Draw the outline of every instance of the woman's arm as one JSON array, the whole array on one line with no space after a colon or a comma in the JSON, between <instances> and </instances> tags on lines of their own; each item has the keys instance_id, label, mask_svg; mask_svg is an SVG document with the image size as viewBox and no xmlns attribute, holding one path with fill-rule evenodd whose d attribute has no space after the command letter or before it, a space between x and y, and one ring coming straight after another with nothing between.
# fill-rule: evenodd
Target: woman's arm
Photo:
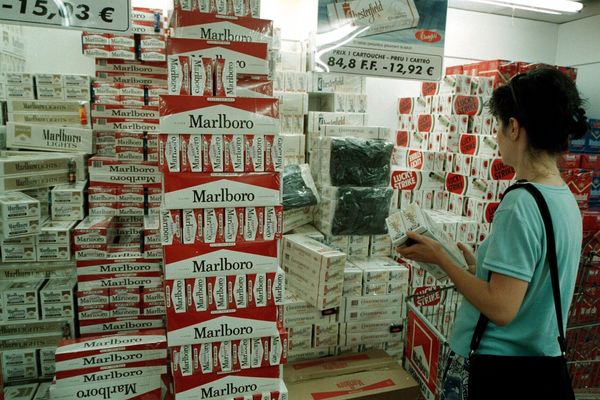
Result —
<instances>
[{"instance_id":1,"label":"woman's arm","mask_svg":"<svg viewBox=\"0 0 600 400\"><path fill-rule=\"evenodd\" d=\"M528 282L493 272L489 282L484 281L455 264L439 243L431 239L421 235L409 232L408 237L418 243L411 246L397 249L401 255L411 260L436 264L444 270L459 292L464 295L466 299L498 326L508 325L515 317L523 301L528 286Z\"/></svg>"}]
</instances>

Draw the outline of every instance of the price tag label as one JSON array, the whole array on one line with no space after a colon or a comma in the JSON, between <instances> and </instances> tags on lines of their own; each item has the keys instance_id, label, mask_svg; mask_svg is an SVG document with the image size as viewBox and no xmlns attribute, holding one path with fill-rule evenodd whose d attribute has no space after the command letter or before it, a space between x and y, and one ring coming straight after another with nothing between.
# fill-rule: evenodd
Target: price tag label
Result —
<instances>
[{"instance_id":1,"label":"price tag label","mask_svg":"<svg viewBox=\"0 0 600 400\"><path fill-rule=\"evenodd\" d=\"M440 80L442 75L442 57L434 55L424 55L391 51L382 51L363 48L342 46L320 55L321 68L329 72L336 72L407 79L426 80Z\"/></svg>"},{"instance_id":2,"label":"price tag label","mask_svg":"<svg viewBox=\"0 0 600 400\"><path fill-rule=\"evenodd\" d=\"M54 27L77 30L120 32L128 32L130 23L130 0L72 0L67 1L55 0L0 0L0 21L12 24Z\"/></svg>"}]
</instances>

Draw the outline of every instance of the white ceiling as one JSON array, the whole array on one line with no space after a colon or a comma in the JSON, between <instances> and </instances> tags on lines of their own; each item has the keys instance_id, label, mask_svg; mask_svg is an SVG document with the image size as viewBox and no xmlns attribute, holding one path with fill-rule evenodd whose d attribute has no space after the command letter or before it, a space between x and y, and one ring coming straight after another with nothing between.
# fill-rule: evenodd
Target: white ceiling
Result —
<instances>
[{"instance_id":1,"label":"white ceiling","mask_svg":"<svg viewBox=\"0 0 600 400\"><path fill-rule=\"evenodd\" d=\"M556 15L539 13L503 7L472 2L467 0L449 0L448 3L450 8L460 9L507 16L513 16L516 18L520 18L561 24L596 15L600 15L600 0L576 0L584 4L582 11L575 14L570 14Z\"/></svg>"}]
</instances>

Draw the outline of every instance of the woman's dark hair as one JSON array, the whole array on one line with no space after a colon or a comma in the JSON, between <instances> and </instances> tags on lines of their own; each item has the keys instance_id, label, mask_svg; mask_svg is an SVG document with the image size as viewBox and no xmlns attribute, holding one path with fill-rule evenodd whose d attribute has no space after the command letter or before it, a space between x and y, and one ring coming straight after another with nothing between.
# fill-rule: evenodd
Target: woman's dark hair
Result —
<instances>
[{"instance_id":1,"label":"woman's dark hair","mask_svg":"<svg viewBox=\"0 0 600 400\"><path fill-rule=\"evenodd\" d=\"M551 154L557 154L567 151L569 139L580 139L590 128L585 112L582 107L583 103L575 84L572 80L559 70L550 68L539 68L523 74L515 75L508 84L498 87L493 93L488 105L490 112L507 126L511 117L517 119L527 132L528 144L534 150L546 151Z\"/></svg>"}]
</instances>

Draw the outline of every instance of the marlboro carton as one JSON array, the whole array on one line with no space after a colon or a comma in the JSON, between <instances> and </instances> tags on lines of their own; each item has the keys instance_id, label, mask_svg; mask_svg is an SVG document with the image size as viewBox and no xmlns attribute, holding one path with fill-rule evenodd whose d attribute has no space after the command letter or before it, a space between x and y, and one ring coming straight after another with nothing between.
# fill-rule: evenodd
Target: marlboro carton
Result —
<instances>
[{"instance_id":1,"label":"marlboro carton","mask_svg":"<svg viewBox=\"0 0 600 400\"><path fill-rule=\"evenodd\" d=\"M121 72L139 74L151 74L167 75L167 64L164 62L148 62L132 61L113 59L96 59L95 62L96 63L95 70L103 72Z\"/></svg>"},{"instance_id":2,"label":"marlboro carton","mask_svg":"<svg viewBox=\"0 0 600 400\"><path fill-rule=\"evenodd\" d=\"M83 368L98 367L121 365L126 366L131 363L138 365L155 365L158 361L166 365L166 339L162 330L148 330L144 331L136 331L115 335L94 338L65 340L60 343L56 353L56 368L57 374L68 371L79 371Z\"/></svg>"},{"instance_id":3,"label":"marlboro carton","mask_svg":"<svg viewBox=\"0 0 600 400\"><path fill-rule=\"evenodd\" d=\"M261 42L270 44L273 39L273 28L272 21L255 18L250 18L243 16L228 18L223 18L213 14L206 14L194 12L175 10L171 22L174 32L174 37L183 38L191 38L215 41L248 42ZM240 11L244 7L235 7Z\"/></svg>"},{"instance_id":4,"label":"marlboro carton","mask_svg":"<svg viewBox=\"0 0 600 400\"><path fill-rule=\"evenodd\" d=\"M219 399L242 398L249 397L254 399L253 394L258 393L265 393L268 397L261 398L271 398L270 393L279 391L281 383L280 366L269 367L236 371L230 374L219 374L215 373L202 375L184 376L174 378L175 390L177 399L190 400L201 398L212 398Z\"/></svg>"},{"instance_id":5,"label":"marlboro carton","mask_svg":"<svg viewBox=\"0 0 600 400\"><path fill-rule=\"evenodd\" d=\"M99 305L108 305L110 300L109 299L109 293L110 289L106 288L107 289L95 289L84 291L80 289L77 293L77 301L80 306Z\"/></svg>"},{"instance_id":6,"label":"marlboro carton","mask_svg":"<svg viewBox=\"0 0 600 400\"><path fill-rule=\"evenodd\" d=\"M140 288L109 288L109 300L111 304L120 303L139 303L141 299L140 294Z\"/></svg>"},{"instance_id":7,"label":"marlboro carton","mask_svg":"<svg viewBox=\"0 0 600 400\"><path fill-rule=\"evenodd\" d=\"M165 284L167 301L166 300L167 316L173 316L178 313L223 310L239 308L255 308L283 304L284 298L284 275L282 269L275 273L269 273L220 276L210 276L201 278L189 279L167 280Z\"/></svg>"},{"instance_id":8,"label":"marlboro carton","mask_svg":"<svg viewBox=\"0 0 600 400\"><path fill-rule=\"evenodd\" d=\"M172 369L175 376L179 377L202 374L230 372L252 368L263 368L287 363L287 352L288 334L282 330L278 335L269 337L235 340L202 344L203 345L186 345L171 349L172 363Z\"/></svg>"},{"instance_id":9,"label":"marlboro carton","mask_svg":"<svg viewBox=\"0 0 600 400\"><path fill-rule=\"evenodd\" d=\"M278 103L276 99L249 98L207 98L195 96L190 97L174 96L162 96L160 105L161 121L160 129L161 133L179 133L184 132L192 134L273 134L279 131L279 122Z\"/></svg>"},{"instance_id":10,"label":"marlboro carton","mask_svg":"<svg viewBox=\"0 0 600 400\"><path fill-rule=\"evenodd\" d=\"M223 141L223 135L202 135L202 168L204 172L223 172L224 166L223 160L224 156Z\"/></svg>"},{"instance_id":11,"label":"marlboro carton","mask_svg":"<svg viewBox=\"0 0 600 400\"><path fill-rule=\"evenodd\" d=\"M275 206L281 203L280 185L280 173L230 174L203 174L181 173L175 174L165 173L164 190L165 206L170 209L179 209L221 207L228 207L234 205L238 207L265 206Z\"/></svg>"},{"instance_id":12,"label":"marlboro carton","mask_svg":"<svg viewBox=\"0 0 600 400\"><path fill-rule=\"evenodd\" d=\"M226 60L222 58L218 58L215 62L215 95L222 97L236 97L236 86L237 82L236 63L234 60Z\"/></svg>"},{"instance_id":13,"label":"marlboro carton","mask_svg":"<svg viewBox=\"0 0 600 400\"><path fill-rule=\"evenodd\" d=\"M224 243L224 209L204 209L203 224L203 234L202 236L206 244L207 243Z\"/></svg>"},{"instance_id":14,"label":"marlboro carton","mask_svg":"<svg viewBox=\"0 0 600 400\"><path fill-rule=\"evenodd\" d=\"M77 272L78 276L95 276L103 274L125 274L148 273L157 273L161 272L161 260L157 259L129 259L127 260L93 260L77 261Z\"/></svg>"},{"instance_id":15,"label":"marlboro carton","mask_svg":"<svg viewBox=\"0 0 600 400\"><path fill-rule=\"evenodd\" d=\"M264 171L265 140L263 135L244 135L245 145L245 171L252 172L260 172Z\"/></svg>"},{"instance_id":16,"label":"marlboro carton","mask_svg":"<svg viewBox=\"0 0 600 400\"><path fill-rule=\"evenodd\" d=\"M241 309L231 309L224 311L212 311L178 314L172 314L167 319L168 343L172 346L207 343L230 339L248 339L256 337L277 335L279 331L283 326L283 311L282 306L266 306L268 307Z\"/></svg>"},{"instance_id":17,"label":"marlboro carton","mask_svg":"<svg viewBox=\"0 0 600 400\"><path fill-rule=\"evenodd\" d=\"M160 115L156 107L145 106L143 107L134 107L119 105L104 105L92 104L92 111L94 116L100 118L136 118L142 120L153 120L158 119Z\"/></svg>"},{"instance_id":18,"label":"marlboro carton","mask_svg":"<svg viewBox=\"0 0 600 400\"><path fill-rule=\"evenodd\" d=\"M40 235L36 236L36 243L39 245L69 245L71 238L71 232L77 222L75 221L55 221L47 220L42 226Z\"/></svg>"},{"instance_id":19,"label":"marlboro carton","mask_svg":"<svg viewBox=\"0 0 600 400\"><path fill-rule=\"evenodd\" d=\"M214 72L215 60L207 57L191 57L191 95L196 96L214 96Z\"/></svg>"},{"instance_id":20,"label":"marlboro carton","mask_svg":"<svg viewBox=\"0 0 600 400\"><path fill-rule=\"evenodd\" d=\"M0 196L0 218L4 221L11 219L16 219L34 217L40 218L40 202L37 200L21 192L14 192L10 193L5 193Z\"/></svg>"},{"instance_id":21,"label":"marlboro carton","mask_svg":"<svg viewBox=\"0 0 600 400\"><path fill-rule=\"evenodd\" d=\"M19 124L9 122L7 128L7 146L17 148L37 150L43 150L69 152L77 151L92 154L94 142L92 130L88 129L66 127L50 127L41 125Z\"/></svg>"},{"instance_id":22,"label":"marlboro carton","mask_svg":"<svg viewBox=\"0 0 600 400\"><path fill-rule=\"evenodd\" d=\"M107 244L111 236L111 228L113 219L110 217L87 217L75 227L73 231L73 242L75 245L94 244Z\"/></svg>"},{"instance_id":23,"label":"marlboro carton","mask_svg":"<svg viewBox=\"0 0 600 400\"><path fill-rule=\"evenodd\" d=\"M210 275L220 276L243 272L248 273L264 273L277 271L277 260L278 248L277 241L266 242L225 244L218 244L172 245L164 248L165 271L165 279L177 279L199 277Z\"/></svg>"},{"instance_id":24,"label":"marlboro carton","mask_svg":"<svg viewBox=\"0 0 600 400\"><path fill-rule=\"evenodd\" d=\"M92 121L95 129L106 130L126 131L133 132L158 132L159 120L155 119L118 118L101 118L93 117ZM135 104L139 106L141 104Z\"/></svg>"},{"instance_id":25,"label":"marlboro carton","mask_svg":"<svg viewBox=\"0 0 600 400\"><path fill-rule=\"evenodd\" d=\"M180 149L181 145L180 136L175 134L171 135L164 135L160 134L158 139L159 145L159 164L163 172L180 172L181 165L180 158L181 154Z\"/></svg>"},{"instance_id":26,"label":"marlboro carton","mask_svg":"<svg viewBox=\"0 0 600 400\"><path fill-rule=\"evenodd\" d=\"M149 85L165 85L167 82L167 74L144 74L124 72L108 72L96 71L96 77L103 82L114 83Z\"/></svg>"},{"instance_id":27,"label":"marlboro carton","mask_svg":"<svg viewBox=\"0 0 600 400\"><path fill-rule=\"evenodd\" d=\"M170 56L167 58L169 75L168 86L169 94L174 95L191 95L190 84L191 71L190 58L187 56Z\"/></svg>"},{"instance_id":28,"label":"marlboro carton","mask_svg":"<svg viewBox=\"0 0 600 400\"><path fill-rule=\"evenodd\" d=\"M245 172L245 137L241 135L223 135L224 149L223 164L224 162L224 172Z\"/></svg>"},{"instance_id":29,"label":"marlboro carton","mask_svg":"<svg viewBox=\"0 0 600 400\"><path fill-rule=\"evenodd\" d=\"M167 367L163 359L162 360L135 362L128 363L126 367L122 365L106 366L93 366L77 370L61 371L56 374L57 389L62 386L66 391L68 387L75 388L82 385L85 386L90 383L102 381L119 381L134 377L139 381L144 381L159 376L167 371Z\"/></svg>"},{"instance_id":30,"label":"marlboro carton","mask_svg":"<svg viewBox=\"0 0 600 400\"><path fill-rule=\"evenodd\" d=\"M112 34L104 33L100 33L82 32L82 43L84 44L111 45L111 40Z\"/></svg>"},{"instance_id":31,"label":"marlboro carton","mask_svg":"<svg viewBox=\"0 0 600 400\"><path fill-rule=\"evenodd\" d=\"M156 329L164 327L163 317L159 316L139 316L137 317L126 317L116 318L114 317L98 319L80 321L80 331L82 338L87 336L87 337L119 332L135 330L150 329Z\"/></svg>"},{"instance_id":32,"label":"marlboro carton","mask_svg":"<svg viewBox=\"0 0 600 400\"><path fill-rule=\"evenodd\" d=\"M182 218L180 210L165 210L160 211L160 221L161 243L164 245L169 245L175 242L180 243L182 242L182 234L181 230L182 224Z\"/></svg>"}]
</instances>

